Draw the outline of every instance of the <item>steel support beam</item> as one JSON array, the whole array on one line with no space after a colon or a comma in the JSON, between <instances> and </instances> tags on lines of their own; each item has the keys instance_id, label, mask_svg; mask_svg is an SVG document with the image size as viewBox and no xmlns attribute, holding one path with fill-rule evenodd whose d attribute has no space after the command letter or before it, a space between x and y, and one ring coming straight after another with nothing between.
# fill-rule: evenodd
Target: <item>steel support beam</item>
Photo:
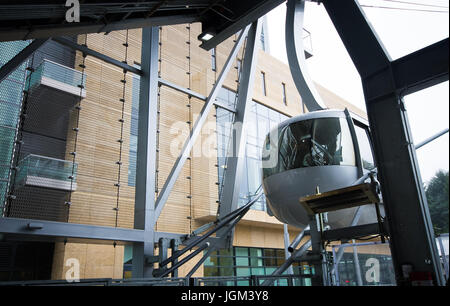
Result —
<instances>
[{"instance_id":1,"label":"steel support beam","mask_svg":"<svg viewBox=\"0 0 450 306\"><path fill-rule=\"evenodd\" d=\"M255 22L262 17L267 13L285 1L286 0L277 0L265 1L259 0L261 1L255 1L254 5L246 12L239 17L239 19L233 22L225 28L219 30L221 31L208 41L204 41L200 46L202 49L209 50L216 46L245 27L251 23ZM208 27L207 23L203 28Z\"/></svg>"},{"instance_id":2,"label":"steel support beam","mask_svg":"<svg viewBox=\"0 0 450 306\"><path fill-rule=\"evenodd\" d=\"M220 201L219 217L226 215L237 208L244 168L245 158L246 136L246 119L250 105L248 101L252 99L254 83L255 67L256 69L260 33L261 29L261 22L257 20L253 25L248 35L240 81L237 100L236 111L232 128L232 134L231 147L228 148L227 161L227 168L225 172L224 184ZM222 235L227 235L228 240L226 244L231 245L234 232L229 233L222 231L217 234L220 237L225 237Z\"/></svg>"},{"instance_id":3,"label":"steel support beam","mask_svg":"<svg viewBox=\"0 0 450 306\"><path fill-rule=\"evenodd\" d=\"M351 239L367 236L379 234L380 229L378 223L370 223L372 224L367 224L348 227L325 231L323 233L323 240L328 241L350 240Z\"/></svg>"},{"instance_id":4,"label":"steel support beam","mask_svg":"<svg viewBox=\"0 0 450 306\"><path fill-rule=\"evenodd\" d=\"M63 241L68 240L76 242L91 243L113 242L122 243L133 243L135 242L142 243L146 240L145 236L146 234L144 230L136 229L131 229L101 226L51 221L15 218L0 218L0 234L9 239L13 239L39 241ZM180 245L190 242L184 239L186 235L166 232L154 232L154 243L156 243L162 238L178 241ZM217 237L210 237L202 240L212 244L221 242ZM197 236L198 239L202 239L202 236Z\"/></svg>"},{"instance_id":5,"label":"steel support beam","mask_svg":"<svg viewBox=\"0 0 450 306\"><path fill-rule=\"evenodd\" d=\"M140 242L144 241L144 231L140 230L120 228L100 226L89 225L38 220L11 218L0 218L0 233L10 235L22 235L30 237L40 237L59 238L64 239L68 238L81 239L90 239L114 241L127 242ZM30 226L30 224L39 224L39 226Z\"/></svg>"},{"instance_id":6,"label":"steel support beam","mask_svg":"<svg viewBox=\"0 0 450 306\"><path fill-rule=\"evenodd\" d=\"M285 258L287 261L290 256L290 254L288 250L290 243L289 233L288 230L288 226L287 224L283 224L284 236L285 255ZM293 274L293 270L291 265L288 269L288 274Z\"/></svg>"},{"instance_id":7,"label":"steel support beam","mask_svg":"<svg viewBox=\"0 0 450 306\"><path fill-rule=\"evenodd\" d=\"M144 277L152 277L152 265L146 264L146 258L154 255L154 225L156 221L155 212L156 164L157 111L158 103L158 73L159 27L142 28L142 43L141 68L139 110L137 156L134 227L145 231L145 241L142 243L135 243L133 247L133 277L141 278Z\"/></svg>"},{"instance_id":8,"label":"steel support beam","mask_svg":"<svg viewBox=\"0 0 450 306\"><path fill-rule=\"evenodd\" d=\"M29 57L38 49L45 44L48 40L49 39L36 39L33 41L15 56L1 67L0 68L0 82L1 82L11 73L18 67Z\"/></svg>"},{"instance_id":9,"label":"steel support beam","mask_svg":"<svg viewBox=\"0 0 450 306\"><path fill-rule=\"evenodd\" d=\"M426 200L406 111L402 99L402 94L415 91L448 79L448 64L446 68L440 67L443 63L448 63L448 44L432 45L406 57L400 62L392 61L377 37L356 0L325 0L323 3L362 79L367 111L373 140L375 157L378 165L378 177L380 181L387 221L389 229L391 251L398 284L405 284L408 280L403 277L402 266L406 264L413 265L413 271L430 272L436 285L444 284L431 221ZM431 67L423 67L421 63L416 69L408 65L419 62L419 58ZM406 76L408 69L414 71L412 79ZM436 55L440 58L431 58Z\"/></svg>"},{"instance_id":10,"label":"steel support beam","mask_svg":"<svg viewBox=\"0 0 450 306\"><path fill-rule=\"evenodd\" d=\"M156 202L155 217L155 222L161 213L164 206L177 179L184 165L197 138L201 131L203 125L206 121L209 113L212 107L229 71L230 70L238 52L242 45L248 32L249 26L243 31L242 31L225 64L217 80L200 113L198 118L189 134L188 138L184 144L182 149L180 155L175 162L173 167L160 193Z\"/></svg>"},{"instance_id":11,"label":"steel support beam","mask_svg":"<svg viewBox=\"0 0 450 306\"><path fill-rule=\"evenodd\" d=\"M286 35L285 39L287 56L291 72L294 82L301 97L302 101L309 111L313 111L322 110L327 108L316 90L313 82L309 76L306 61L303 40L303 30L304 12L305 0L289 0L287 4L287 10L285 30Z\"/></svg>"},{"instance_id":12,"label":"steel support beam","mask_svg":"<svg viewBox=\"0 0 450 306\"><path fill-rule=\"evenodd\" d=\"M426 48L417 51L396 60L392 62L392 68L397 91L401 93L401 95L407 95L449 80L449 38L445 39L435 43Z\"/></svg>"},{"instance_id":13,"label":"steel support beam","mask_svg":"<svg viewBox=\"0 0 450 306\"><path fill-rule=\"evenodd\" d=\"M60 44L76 50L80 51L85 54L96 58L101 60L109 64L111 64L124 70L138 75L142 75L142 71L138 68L129 65L125 63L105 55L101 53L91 49L83 45L80 45L75 42L65 38L61 37L55 37L51 39Z\"/></svg>"},{"instance_id":14,"label":"steel support beam","mask_svg":"<svg viewBox=\"0 0 450 306\"><path fill-rule=\"evenodd\" d=\"M45 38L65 36L73 36L83 34L118 31L119 30L140 28L189 23L196 22L199 17L193 14L191 15L161 16L146 18L136 18L119 21L110 22L105 25L103 22L93 23L84 22L59 24L57 26L53 25L36 25L31 30L27 28L19 29L12 27L9 29L2 28L0 31L0 41L10 41L37 38Z\"/></svg>"},{"instance_id":15,"label":"steel support beam","mask_svg":"<svg viewBox=\"0 0 450 306\"><path fill-rule=\"evenodd\" d=\"M287 269L297 260L303 256L311 246L311 240L307 240L304 244L289 257L284 263L271 274L271 276L278 276L282 274ZM268 279L262 283L261 286L269 286L273 283L274 279Z\"/></svg>"},{"instance_id":16,"label":"steel support beam","mask_svg":"<svg viewBox=\"0 0 450 306\"><path fill-rule=\"evenodd\" d=\"M422 141L416 145L415 144L415 148L416 150L427 144L440 137L441 136L442 136L449 132L449 128L447 128L442 131Z\"/></svg>"},{"instance_id":17,"label":"steel support beam","mask_svg":"<svg viewBox=\"0 0 450 306\"><path fill-rule=\"evenodd\" d=\"M159 84L163 85L176 90L180 92L184 93L190 96L194 97L203 101L207 101L207 97L200 94L192 90L183 87L171 82L161 78L159 80ZM227 110L233 113L235 113L235 109L231 108L228 106L216 100L212 101L216 106Z\"/></svg>"}]
</instances>

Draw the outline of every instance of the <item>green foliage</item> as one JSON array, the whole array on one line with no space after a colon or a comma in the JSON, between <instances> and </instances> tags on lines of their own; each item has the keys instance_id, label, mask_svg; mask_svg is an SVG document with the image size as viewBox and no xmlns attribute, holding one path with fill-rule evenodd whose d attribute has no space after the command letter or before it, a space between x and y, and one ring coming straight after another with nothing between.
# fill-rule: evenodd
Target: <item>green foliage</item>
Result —
<instances>
[{"instance_id":1,"label":"green foliage","mask_svg":"<svg viewBox=\"0 0 450 306\"><path fill-rule=\"evenodd\" d=\"M445 172L440 169L430 181L428 185L425 189L429 210L433 225L434 229L436 235L449 232L449 171Z\"/></svg>"}]
</instances>

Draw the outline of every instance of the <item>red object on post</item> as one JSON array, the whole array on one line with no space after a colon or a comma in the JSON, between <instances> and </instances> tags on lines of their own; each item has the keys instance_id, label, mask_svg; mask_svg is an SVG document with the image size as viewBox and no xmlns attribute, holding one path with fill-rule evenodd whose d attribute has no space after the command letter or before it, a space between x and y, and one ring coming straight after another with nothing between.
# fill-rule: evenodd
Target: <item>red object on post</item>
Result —
<instances>
[{"instance_id":1,"label":"red object on post","mask_svg":"<svg viewBox=\"0 0 450 306\"><path fill-rule=\"evenodd\" d=\"M433 281L432 277L431 272L426 272L414 271L410 273L411 286L433 286Z\"/></svg>"}]
</instances>

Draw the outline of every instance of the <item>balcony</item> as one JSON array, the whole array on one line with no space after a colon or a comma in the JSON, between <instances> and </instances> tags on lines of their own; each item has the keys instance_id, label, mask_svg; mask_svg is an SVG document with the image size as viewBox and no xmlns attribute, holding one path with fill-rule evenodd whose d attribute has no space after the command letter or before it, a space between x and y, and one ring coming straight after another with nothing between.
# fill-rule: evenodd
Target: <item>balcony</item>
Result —
<instances>
[{"instance_id":1,"label":"balcony","mask_svg":"<svg viewBox=\"0 0 450 306\"><path fill-rule=\"evenodd\" d=\"M31 154L30 154L19 162L16 180L16 186L19 188L25 186L30 186L54 189L66 191L72 191L76 190L77 186L76 182L77 164L74 164L70 161L63 160ZM71 183L72 169L73 168L73 181Z\"/></svg>"},{"instance_id":2,"label":"balcony","mask_svg":"<svg viewBox=\"0 0 450 306\"><path fill-rule=\"evenodd\" d=\"M84 88L86 82L81 72L57 63L47 60L43 60L39 66L27 78L26 85L29 93L27 104L27 116L24 122L24 131L44 136L65 140L67 136L67 128L71 112L80 99L86 97L86 91Z\"/></svg>"},{"instance_id":3,"label":"balcony","mask_svg":"<svg viewBox=\"0 0 450 306\"><path fill-rule=\"evenodd\" d=\"M78 97L81 95L83 99L86 95L85 88L86 81L81 72L57 63L44 59L40 65L35 70L27 79L27 83L29 87L30 92L41 86L45 86L49 88L58 90ZM79 88L81 84L83 88Z\"/></svg>"}]
</instances>

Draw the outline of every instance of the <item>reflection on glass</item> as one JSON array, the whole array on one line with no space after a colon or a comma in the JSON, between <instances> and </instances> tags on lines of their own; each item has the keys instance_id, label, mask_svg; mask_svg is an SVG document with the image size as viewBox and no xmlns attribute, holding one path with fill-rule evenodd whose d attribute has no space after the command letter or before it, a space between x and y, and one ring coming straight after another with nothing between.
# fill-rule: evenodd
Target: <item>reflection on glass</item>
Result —
<instances>
[{"instance_id":1,"label":"reflection on glass","mask_svg":"<svg viewBox=\"0 0 450 306\"><path fill-rule=\"evenodd\" d=\"M363 168L367 170L373 170L375 167L371 146L368 135L366 129L360 127L356 125L355 126L355 130L358 142L360 152L362 160Z\"/></svg>"},{"instance_id":2,"label":"reflection on glass","mask_svg":"<svg viewBox=\"0 0 450 306\"><path fill-rule=\"evenodd\" d=\"M274 168L267 167L263 168L263 172L264 178L283 171L305 167L336 165L355 165L355 156L353 142L348 124L346 118L320 118L318 119L306 120L293 123L281 129L278 144L278 159ZM266 151L275 152L271 148L270 138L267 136L264 147L264 160L270 158L270 154Z\"/></svg>"}]
</instances>

